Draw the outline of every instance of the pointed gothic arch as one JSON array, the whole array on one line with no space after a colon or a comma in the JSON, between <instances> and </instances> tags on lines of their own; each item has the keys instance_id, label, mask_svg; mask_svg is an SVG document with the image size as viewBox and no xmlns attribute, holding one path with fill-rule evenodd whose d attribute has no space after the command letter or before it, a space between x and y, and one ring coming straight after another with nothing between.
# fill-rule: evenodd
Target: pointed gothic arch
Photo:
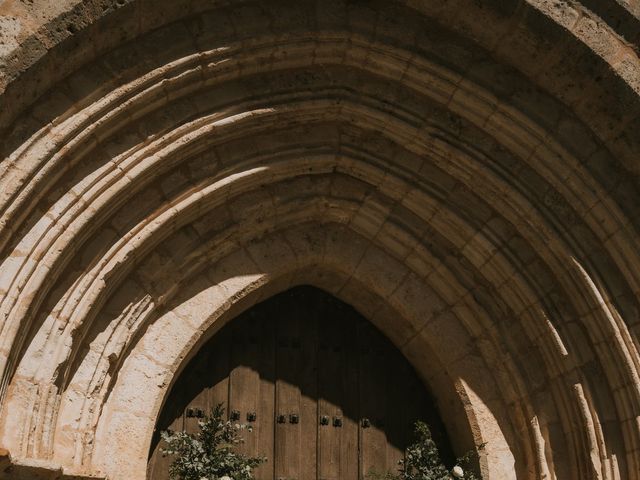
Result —
<instances>
[{"instance_id":1,"label":"pointed gothic arch","mask_svg":"<svg viewBox=\"0 0 640 480\"><path fill-rule=\"evenodd\" d=\"M270 295L302 283L322 288L361 311L403 352L432 391L457 452L487 442L480 464L486 479L637 479L640 471L640 279L638 275L640 108L639 12L632 2L458 1L244 0L72 0L63 2L5 2L0 7L0 447L5 449L0 474L27 476L38 470L65 477L143 478L152 431L166 393L188 359L223 323Z\"/></svg>"}]
</instances>

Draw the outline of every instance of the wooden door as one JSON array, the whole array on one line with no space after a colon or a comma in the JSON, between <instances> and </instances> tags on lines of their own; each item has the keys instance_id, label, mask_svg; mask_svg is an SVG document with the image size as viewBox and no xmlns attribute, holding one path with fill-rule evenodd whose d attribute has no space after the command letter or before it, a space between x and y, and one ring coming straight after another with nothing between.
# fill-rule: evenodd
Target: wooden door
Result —
<instances>
[{"instance_id":1,"label":"wooden door","mask_svg":"<svg viewBox=\"0 0 640 480\"><path fill-rule=\"evenodd\" d=\"M369 473L395 472L411 439L414 422L419 419L427 421L442 445L445 457L450 455L443 429L431 400L412 368L397 349L371 324L353 309L329 295L313 287L297 287L261 303L232 321L203 346L181 375L170 393L159 419L150 452L148 478L155 480L167 480L170 460L160 454L159 432L168 428L196 432L199 413L210 411L216 404L223 403L229 416L253 426L252 432L244 433L245 443L239 448L247 454L265 456L269 460L255 471L257 480L356 480L365 478Z\"/></svg>"}]
</instances>

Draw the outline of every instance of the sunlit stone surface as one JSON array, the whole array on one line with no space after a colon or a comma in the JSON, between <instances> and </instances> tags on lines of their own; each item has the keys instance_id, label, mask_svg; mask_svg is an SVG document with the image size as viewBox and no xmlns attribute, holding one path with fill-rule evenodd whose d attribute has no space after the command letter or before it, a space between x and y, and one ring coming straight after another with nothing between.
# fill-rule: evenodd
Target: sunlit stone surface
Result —
<instances>
[{"instance_id":1,"label":"sunlit stone surface","mask_svg":"<svg viewBox=\"0 0 640 480\"><path fill-rule=\"evenodd\" d=\"M254 1L232 0L6 0L0 6L0 473L5 478L75 478L144 479L153 427L171 383L198 346L234 316L259 301L297 284L314 284L355 307L399 347L435 395L450 437L459 454L485 442L479 461L484 479L640 480L640 187L640 3L634 0L555 2L543 0L294 0Z\"/></svg>"}]
</instances>

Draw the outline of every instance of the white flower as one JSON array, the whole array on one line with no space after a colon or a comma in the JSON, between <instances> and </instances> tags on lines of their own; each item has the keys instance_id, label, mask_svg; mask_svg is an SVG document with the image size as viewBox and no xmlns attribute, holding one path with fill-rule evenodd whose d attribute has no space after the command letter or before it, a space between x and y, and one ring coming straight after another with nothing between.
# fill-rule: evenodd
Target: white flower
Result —
<instances>
[{"instance_id":1,"label":"white flower","mask_svg":"<svg viewBox=\"0 0 640 480\"><path fill-rule=\"evenodd\" d=\"M230 477L225 475L225 476L220 477L220 480L234 480Z\"/></svg>"},{"instance_id":2,"label":"white flower","mask_svg":"<svg viewBox=\"0 0 640 480\"><path fill-rule=\"evenodd\" d=\"M452 471L453 477L458 478L464 478L464 472L462 468L459 466L457 465L453 467Z\"/></svg>"}]
</instances>

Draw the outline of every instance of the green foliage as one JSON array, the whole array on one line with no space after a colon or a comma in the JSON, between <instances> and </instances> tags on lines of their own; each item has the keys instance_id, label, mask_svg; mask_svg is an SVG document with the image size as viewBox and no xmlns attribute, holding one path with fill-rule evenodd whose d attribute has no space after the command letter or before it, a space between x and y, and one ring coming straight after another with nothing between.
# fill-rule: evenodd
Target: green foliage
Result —
<instances>
[{"instance_id":1,"label":"green foliage","mask_svg":"<svg viewBox=\"0 0 640 480\"><path fill-rule=\"evenodd\" d=\"M449 478L449 471L441 461L438 449L432 438L431 433L427 425L422 422L417 422L415 426L415 434L417 438L416 442L409 446L406 452L405 459L402 464L400 477L403 480L444 480Z\"/></svg>"},{"instance_id":2,"label":"green foliage","mask_svg":"<svg viewBox=\"0 0 640 480\"><path fill-rule=\"evenodd\" d=\"M478 458L477 452L473 451L469 451L462 456L457 459L457 465L461 466L465 472L464 479L469 480L481 480L480 475L476 471L476 467L475 465ZM484 443L478 447L481 451L486 444Z\"/></svg>"},{"instance_id":3,"label":"green foliage","mask_svg":"<svg viewBox=\"0 0 640 480\"><path fill-rule=\"evenodd\" d=\"M399 473L394 474L390 473L380 474L375 472L367 476L374 480L448 480L455 479L451 472L451 468L447 468L442 461L437 446L433 439L429 428L425 423L418 421L415 425L415 442L407 448L404 461L400 461ZM456 465L464 469L464 480L480 480L480 476L475 472L473 464L478 455L474 452L469 452L458 459Z\"/></svg>"},{"instance_id":4,"label":"green foliage","mask_svg":"<svg viewBox=\"0 0 640 480\"><path fill-rule=\"evenodd\" d=\"M206 416L199 424L200 432L194 435L183 432L162 431L161 436L168 446L162 449L163 454L175 457L169 469L170 479L175 480L216 480L226 476L234 480L253 480L253 469L265 461L265 458L249 457L236 452L235 447L242 442L239 431L246 429L250 431L250 427L224 420L224 408L220 403L212 411L210 416Z\"/></svg>"}]
</instances>

